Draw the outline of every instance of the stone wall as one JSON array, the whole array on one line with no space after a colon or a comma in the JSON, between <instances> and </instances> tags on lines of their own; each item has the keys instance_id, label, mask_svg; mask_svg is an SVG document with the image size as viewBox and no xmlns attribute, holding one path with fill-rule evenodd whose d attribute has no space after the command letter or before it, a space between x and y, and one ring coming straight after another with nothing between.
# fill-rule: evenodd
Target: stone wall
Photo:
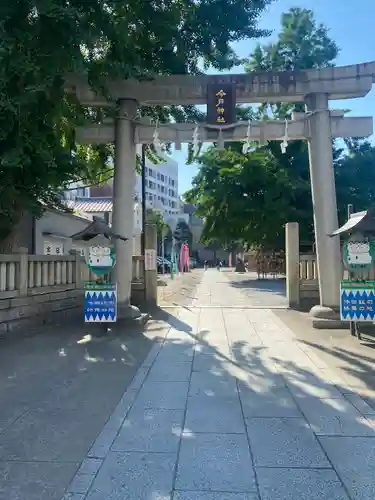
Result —
<instances>
[{"instance_id":1,"label":"stone wall","mask_svg":"<svg viewBox=\"0 0 375 500\"><path fill-rule=\"evenodd\" d=\"M20 254L0 255L0 334L31 325L55 322L66 318L83 320L84 291L83 286L84 281L95 281L96 277L89 271L83 258L78 255L60 256L30 255L25 252ZM132 302L141 304L144 292L143 257L135 256L133 262Z\"/></svg>"}]
</instances>

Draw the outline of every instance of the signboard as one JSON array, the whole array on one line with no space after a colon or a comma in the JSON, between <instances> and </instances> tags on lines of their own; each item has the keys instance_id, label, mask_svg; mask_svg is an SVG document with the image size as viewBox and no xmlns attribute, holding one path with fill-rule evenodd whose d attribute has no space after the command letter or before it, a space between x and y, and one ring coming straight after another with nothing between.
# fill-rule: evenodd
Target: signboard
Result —
<instances>
[{"instance_id":1,"label":"signboard","mask_svg":"<svg viewBox=\"0 0 375 500\"><path fill-rule=\"evenodd\" d=\"M342 280L340 287L341 296L340 305L340 310L341 320L348 321L373 321L375 318L375 281L366 281Z\"/></svg>"},{"instance_id":2,"label":"signboard","mask_svg":"<svg viewBox=\"0 0 375 500\"><path fill-rule=\"evenodd\" d=\"M109 273L114 266L116 262L115 250L111 247L93 246L89 247L86 255L86 262L91 271L98 275L103 275Z\"/></svg>"},{"instance_id":3,"label":"signboard","mask_svg":"<svg viewBox=\"0 0 375 500\"><path fill-rule=\"evenodd\" d=\"M235 84L209 84L207 87L207 124L214 125L226 125L233 124L236 120L236 88Z\"/></svg>"},{"instance_id":4,"label":"signboard","mask_svg":"<svg viewBox=\"0 0 375 500\"><path fill-rule=\"evenodd\" d=\"M85 294L85 301L84 310L85 322L93 322L97 323L104 322L116 322L117 318L117 288L116 284L106 283L91 283L89 282L84 284Z\"/></svg>"},{"instance_id":5,"label":"signboard","mask_svg":"<svg viewBox=\"0 0 375 500\"><path fill-rule=\"evenodd\" d=\"M356 234L351 236L348 241L344 242L343 249L343 260L345 267L349 270L354 272L367 271L371 268L374 262L375 248L374 241L372 241L360 234Z\"/></svg>"},{"instance_id":6,"label":"signboard","mask_svg":"<svg viewBox=\"0 0 375 500\"><path fill-rule=\"evenodd\" d=\"M157 261L156 257L157 257L155 249L145 249L145 270L148 271L156 271L157 269Z\"/></svg>"}]
</instances>

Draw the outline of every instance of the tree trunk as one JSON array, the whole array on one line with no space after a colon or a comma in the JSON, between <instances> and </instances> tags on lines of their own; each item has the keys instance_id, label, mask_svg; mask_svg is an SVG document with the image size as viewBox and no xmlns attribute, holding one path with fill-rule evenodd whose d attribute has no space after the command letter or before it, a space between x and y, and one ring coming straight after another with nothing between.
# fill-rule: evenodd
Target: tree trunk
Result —
<instances>
[{"instance_id":1,"label":"tree trunk","mask_svg":"<svg viewBox=\"0 0 375 500\"><path fill-rule=\"evenodd\" d=\"M32 251L33 233L33 218L30 214L26 214L22 211L19 216L18 221L13 227L11 231L5 238L0 241L0 254L6 254L17 253L20 247L24 247L27 248L29 253L33 252Z\"/></svg>"}]
</instances>

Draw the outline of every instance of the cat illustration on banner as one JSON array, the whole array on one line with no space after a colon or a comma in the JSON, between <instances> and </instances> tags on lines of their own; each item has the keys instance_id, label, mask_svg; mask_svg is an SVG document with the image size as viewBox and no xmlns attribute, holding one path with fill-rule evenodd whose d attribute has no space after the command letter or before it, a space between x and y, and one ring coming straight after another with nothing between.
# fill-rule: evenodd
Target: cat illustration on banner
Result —
<instances>
[{"instance_id":1,"label":"cat illustration on banner","mask_svg":"<svg viewBox=\"0 0 375 500\"><path fill-rule=\"evenodd\" d=\"M109 247L94 246L88 248L88 253L86 259L87 264L90 269L96 274L104 274L109 272L114 266L116 261L114 248Z\"/></svg>"}]
</instances>

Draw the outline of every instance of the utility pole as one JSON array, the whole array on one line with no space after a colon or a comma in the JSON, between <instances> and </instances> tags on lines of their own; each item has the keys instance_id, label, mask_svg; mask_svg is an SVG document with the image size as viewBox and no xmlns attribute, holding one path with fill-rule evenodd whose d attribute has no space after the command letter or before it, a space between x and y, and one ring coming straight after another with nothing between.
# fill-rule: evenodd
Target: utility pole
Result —
<instances>
[{"instance_id":1,"label":"utility pole","mask_svg":"<svg viewBox=\"0 0 375 500\"><path fill-rule=\"evenodd\" d=\"M146 219L147 221L146 212L146 144L142 144L141 161L141 184L142 206L142 222L141 245L141 254L143 257L143 275L145 280L146 273L145 250L145 245L146 239L145 241ZM145 282L144 290L145 300L146 298L146 284Z\"/></svg>"}]
</instances>

